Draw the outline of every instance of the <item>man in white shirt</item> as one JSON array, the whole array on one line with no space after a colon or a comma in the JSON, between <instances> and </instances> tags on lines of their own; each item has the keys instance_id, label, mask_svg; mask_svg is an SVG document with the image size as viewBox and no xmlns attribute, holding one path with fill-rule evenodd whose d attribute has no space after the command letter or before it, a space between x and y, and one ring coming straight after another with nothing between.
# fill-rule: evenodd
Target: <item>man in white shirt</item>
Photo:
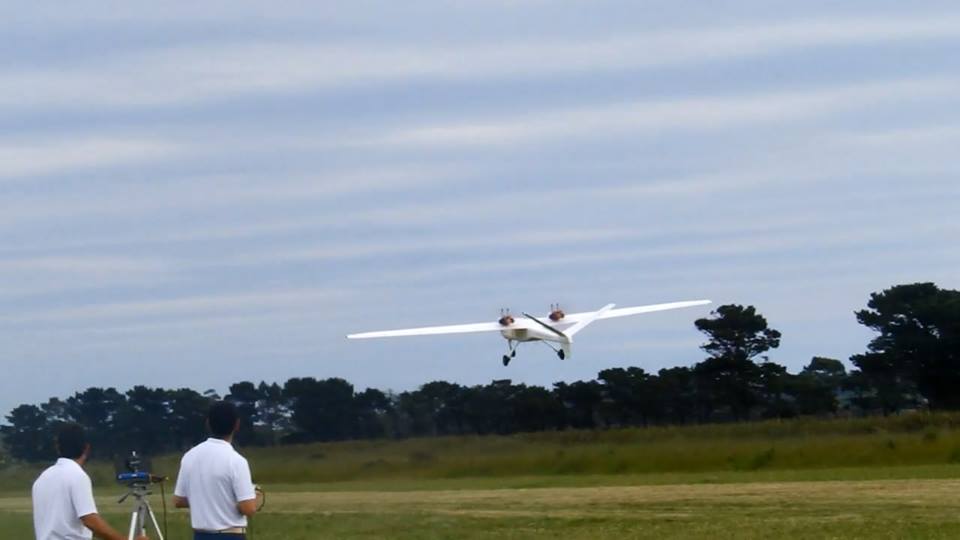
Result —
<instances>
[{"instance_id":1,"label":"man in white shirt","mask_svg":"<svg viewBox=\"0 0 960 540\"><path fill-rule=\"evenodd\" d=\"M82 467L89 456L90 448L82 427L76 424L65 424L59 431L57 437L57 447L60 457L56 463L44 471L33 484L32 492L34 527L37 540L87 540L95 536L108 540L127 540L127 536L116 531L98 515L93 495L91 480ZM137 540L149 540L147 536L141 536Z\"/></svg>"},{"instance_id":2,"label":"man in white shirt","mask_svg":"<svg viewBox=\"0 0 960 540\"><path fill-rule=\"evenodd\" d=\"M246 538L247 518L256 512L256 494L247 460L235 451L231 443L241 424L235 407L229 402L221 401L212 405L207 416L207 425L213 436L190 450L182 458L173 499L176 508L190 508L191 523L195 540L229 540Z\"/></svg>"}]
</instances>

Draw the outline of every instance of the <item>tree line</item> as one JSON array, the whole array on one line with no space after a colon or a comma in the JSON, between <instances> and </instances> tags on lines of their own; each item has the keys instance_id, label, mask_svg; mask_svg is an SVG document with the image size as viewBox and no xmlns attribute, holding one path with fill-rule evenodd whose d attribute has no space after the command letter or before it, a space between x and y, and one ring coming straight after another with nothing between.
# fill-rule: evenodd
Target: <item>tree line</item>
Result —
<instances>
[{"instance_id":1,"label":"tree line","mask_svg":"<svg viewBox=\"0 0 960 540\"><path fill-rule=\"evenodd\" d=\"M396 393L371 388L359 390L343 379L292 378L281 384L236 382L223 397L210 390L202 393L187 388L169 389L136 386L122 393L113 388L89 388L65 399L53 398L40 405L22 404L11 411L0 431L9 455L22 460L48 460L54 456L53 433L62 422L77 422L86 427L99 457L109 458L135 449L149 454L182 451L205 438L204 414L211 401L225 398L238 406L243 422L238 445L271 445L356 439L512 433L551 430L702 423L818 415L893 413L910 408L960 409L960 339L960 293L928 283L898 285L872 295L866 309L856 312L857 320L878 333L865 352L849 358L855 369L848 371L840 360L815 356L797 374L770 360L766 353L779 347L781 336L753 306L723 305L694 324L708 338L701 347L707 358L691 366L664 368L653 374L638 367L604 369L594 380L556 383L548 388L503 380L484 385L466 386L444 381L429 382L415 390Z\"/></svg>"}]
</instances>

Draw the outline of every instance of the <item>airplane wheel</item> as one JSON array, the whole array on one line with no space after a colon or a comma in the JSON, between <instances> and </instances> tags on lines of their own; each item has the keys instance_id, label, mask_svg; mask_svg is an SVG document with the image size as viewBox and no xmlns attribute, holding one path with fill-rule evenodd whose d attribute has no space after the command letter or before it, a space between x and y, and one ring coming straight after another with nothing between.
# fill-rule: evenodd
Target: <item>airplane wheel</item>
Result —
<instances>
[{"instance_id":1,"label":"airplane wheel","mask_svg":"<svg viewBox=\"0 0 960 540\"><path fill-rule=\"evenodd\" d=\"M516 355L516 350L513 350L511 353L511 358L514 358Z\"/></svg>"},{"instance_id":2,"label":"airplane wheel","mask_svg":"<svg viewBox=\"0 0 960 540\"><path fill-rule=\"evenodd\" d=\"M509 357L511 356L504 355L502 359L503 365L504 367L508 366L509 363L511 358Z\"/></svg>"},{"instance_id":3,"label":"airplane wheel","mask_svg":"<svg viewBox=\"0 0 960 540\"><path fill-rule=\"evenodd\" d=\"M565 356L565 352L563 350L559 350L557 354L558 354L558 357L562 360L564 360L566 355Z\"/></svg>"}]
</instances>

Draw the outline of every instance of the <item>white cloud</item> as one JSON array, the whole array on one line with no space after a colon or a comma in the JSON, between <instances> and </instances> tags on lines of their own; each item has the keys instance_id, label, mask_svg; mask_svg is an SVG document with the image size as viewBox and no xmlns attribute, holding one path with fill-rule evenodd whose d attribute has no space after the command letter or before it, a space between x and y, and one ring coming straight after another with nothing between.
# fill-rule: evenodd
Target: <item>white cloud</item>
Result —
<instances>
[{"instance_id":1,"label":"white cloud","mask_svg":"<svg viewBox=\"0 0 960 540\"><path fill-rule=\"evenodd\" d=\"M266 310L282 310L297 307L315 307L319 310L324 302L329 302L345 293L340 290L314 288L210 295L189 296L166 299L90 304L59 308L22 309L16 313L0 316L0 320L10 323L75 322L97 324L104 320L118 319L127 320L173 316L182 317L200 317L215 314L261 313Z\"/></svg>"},{"instance_id":2,"label":"white cloud","mask_svg":"<svg viewBox=\"0 0 960 540\"><path fill-rule=\"evenodd\" d=\"M814 47L956 38L960 33L960 16L948 15L937 17L811 20L786 23L754 23L730 28L676 28L653 33L608 37L517 39L505 38L503 43L464 44L448 43L441 47L384 42L374 46L351 43L320 44L313 42L244 42L216 45L187 44L166 49L119 53L79 66L23 69L0 72L0 106L20 108L46 106L75 107L147 106L185 104L244 96L268 95L389 82L534 78L554 75L690 64L768 55Z\"/></svg>"},{"instance_id":3,"label":"white cloud","mask_svg":"<svg viewBox=\"0 0 960 540\"><path fill-rule=\"evenodd\" d=\"M166 280L173 274L173 267L166 261L155 257L109 256L87 255L80 256L49 255L44 256L0 259L0 294L20 296L41 293L49 293L67 290L109 288L134 285L141 286Z\"/></svg>"},{"instance_id":4,"label":"white cloud","mask_svg":"<svg viewBox=\"0 0 960 540\"><path fill-rule=\"evenodd\" d=\"M644 133L655 134L678 130L702 130L711 131L752 124L802 120L819 117L845 110L855 110L887 103L955 96L960 89L960 79L944 78L931 78L923 80L900 80L846 85L802 91L744 95L642 101L624 104L568 108L536 113L401 129L384 135L358 140L353 144L376 145L447 147L487 145L512 145L575 137L593 138L624 133Z\"/></svg>"},{"instance_id":5,"label":"white cloud","mask_svg":"<svg viewBox=\"0 0 960 540\"><path fill-rule=\"evenodd\" d=\"M27 142L18 140L0 140L0 179L35 176L68 171L123 165L168 158L183 152L179 145L169 141L149 139L98 137L77 139L36 140Z\"/></svg>"}]
</instances>

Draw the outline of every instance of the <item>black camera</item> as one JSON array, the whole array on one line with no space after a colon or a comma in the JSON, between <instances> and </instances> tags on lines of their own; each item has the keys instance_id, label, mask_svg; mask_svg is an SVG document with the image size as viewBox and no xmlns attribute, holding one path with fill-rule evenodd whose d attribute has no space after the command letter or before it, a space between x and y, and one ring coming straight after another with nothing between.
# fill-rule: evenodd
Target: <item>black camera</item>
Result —
<instances>
[{"instance_id":1,"label":"black camera","mask_svg":"<svg viewBox=\"0 0 960 540\"><path fill-rule=\"evenodd\" d=\"M127 485L133 485L155 483L165 480L166 478L161 476L155 475L150 472L150 464L149 460L142 458L136 451L132 451L128 456L115 464L116 475L116 479L119 483Z\"/></svg>"}]
</instances>

